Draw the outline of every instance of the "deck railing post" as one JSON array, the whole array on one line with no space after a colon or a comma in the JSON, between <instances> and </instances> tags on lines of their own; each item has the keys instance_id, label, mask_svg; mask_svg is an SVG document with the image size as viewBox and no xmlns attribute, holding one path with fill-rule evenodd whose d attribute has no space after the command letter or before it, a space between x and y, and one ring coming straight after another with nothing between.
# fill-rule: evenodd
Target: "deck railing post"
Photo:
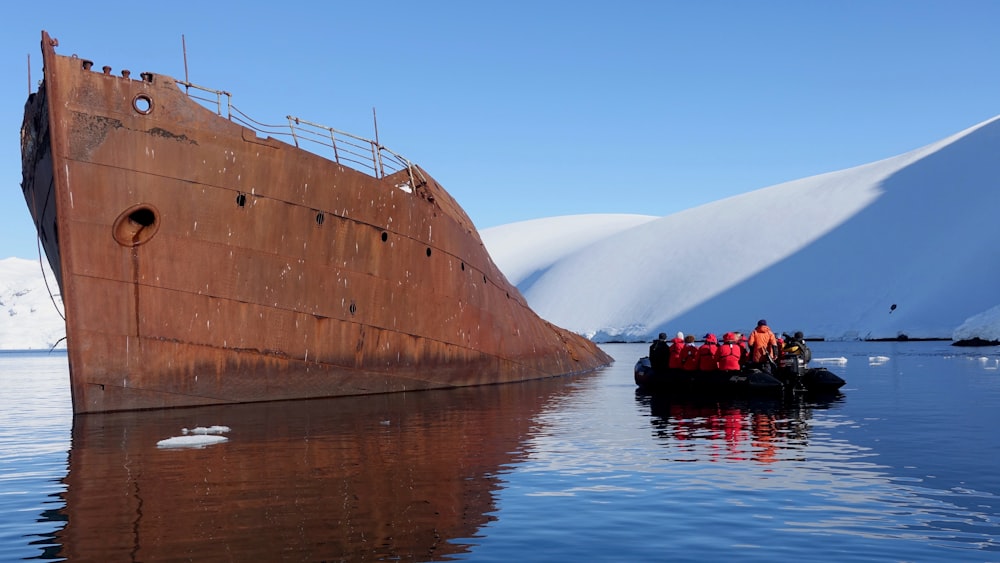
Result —
<instances>
[{"instance_id":1,"label":"deck railing post","mask_svg":"<svg viewBox=\"0 0 1000 563\"><path fill-rule=\"evenodd\" d=\"M340 162L339 154L336 141L334 129L330 128L329 131L331 143L334 155L334 161L339 164Z\"/></svg>"},{"instance_id":2,"label":"deck railing post","mask_svg":"<svg viewBox=\"0 0 1000 563\"><path fill-rule=\"evenodd\" d=\"M289 123L289 127L292 138L296 147L299 147L298 137L296 133L296 124L298 123L298 119L291 116L287 116Z\"/></svg>"}]
</instances>

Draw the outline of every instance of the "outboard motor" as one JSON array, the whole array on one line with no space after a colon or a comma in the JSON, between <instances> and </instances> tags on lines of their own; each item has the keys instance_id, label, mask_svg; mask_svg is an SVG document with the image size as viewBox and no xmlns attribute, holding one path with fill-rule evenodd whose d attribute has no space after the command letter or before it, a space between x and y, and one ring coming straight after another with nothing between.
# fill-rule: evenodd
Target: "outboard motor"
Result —
<instances>
[{"instance_id":1,"label":"outboard motor","mask_svg":"<svg viewBox=\"0 0 1000 563\"><path fill-rule=\"evenodd\" d=\"M804 390L805 386L803 382L803 379L807 372L807 366L805 358L799 354L784 354L779 361L779 377L785 383L786 387L792 390Z\"/></svg>"},{"instance_id":2,"label":"outboard motor","mask_svg":"<svg viewBox=\"0 0 1000 563\"><path fill-rule=\"evenodd\" d=\"M806 373L806 363L803 357L797 354L786 354L781 357L779 363L782 372L799 379Z\"/></svg>"}]
</instances>

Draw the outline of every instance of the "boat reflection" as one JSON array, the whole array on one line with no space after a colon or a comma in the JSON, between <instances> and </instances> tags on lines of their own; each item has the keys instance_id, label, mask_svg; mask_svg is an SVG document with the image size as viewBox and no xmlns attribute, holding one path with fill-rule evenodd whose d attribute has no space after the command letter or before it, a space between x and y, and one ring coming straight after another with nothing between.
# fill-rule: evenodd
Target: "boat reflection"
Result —
<instances>
[{"instance_id":1,"label":"boat reflection","mask_svg":"<svg viewBox=\"0 0 1000 563\"><path fill-rule=\"evenodd\" d=\"M636 402L649 408L655 437L674 452L671 461L730 461L768 463L787 460L802 460L812 431L811 419L815 410L827 409L844 400L841 394L823 397L729 398L713 398L694 396L674 396L664 393L648 393L637 389Z\"/></svg>"},{"instance_id":2,"label":"boat reflection","mask_svg":"<svg viewBox=\"0 0 1000 563\"><path fill-rule=\"evenodd\" d=\"M232 560L438 560L467 551L478 530L494 518L496 493L502 486L501 473L523 457L523 442L546 403L568 391L567 377L495 386L347 398L84 415L75 418L64 495L66 526L56 534L61 556L71 560L146 561L169 559ZM187 429L217 425L228 427L225 442L194 448L162 448L156 444Z\"/></svg>"}]
</instances>

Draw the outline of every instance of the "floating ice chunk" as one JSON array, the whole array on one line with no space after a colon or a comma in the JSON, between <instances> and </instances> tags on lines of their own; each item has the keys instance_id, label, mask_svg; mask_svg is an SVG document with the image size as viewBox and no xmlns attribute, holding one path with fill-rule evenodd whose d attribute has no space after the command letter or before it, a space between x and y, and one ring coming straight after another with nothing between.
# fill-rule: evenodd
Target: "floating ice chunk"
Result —
<instances>
[{"instance_id":1,"label":"floating ice chunk","mask_svg":"<svg viewBox=\"0 0 1000 563\"><path fill-rule=\"evenodd\" d=\"M810 363L828 364L845 365L847 364L847 358L843 357L832 357L828 358L811 358Z\"/></svg>"},{"instance_id":2,"label":"floating ice chunk","mask_svg":"<svg viewBox=\"0 0 1000 563\"><path fill-rule=\"evenodd\" d=\"M157 448L203 448L211 445L228 441L228 437L217 435L187 435L168 438L157 442Z\"/></svg>"},{"instance_id":3,"label":"floating ice chunk","mask_svg":"<svg viewBox=\"0 0 1000 563\"><path fill-rule=\"evenodd\" d=\"M203 448L210 445L226 442L228 438L221 435L232 430L228 426L214 425L216 426L203 427L199 426L192 429L182 428L182 436L171 437L157 442L157 448Z\"/></svg>"},{"instance_id":4,"label":"floating ice chunk","mask_svg":"<svg viewBox=\"0 0 1000 563\"><path fill-rule=\"evenodd\" d=\"M232 430L228 426L214 425L216 426L204 427L196 427L190 430L186 428L182 429L182 433L186 435L189 434L223 434Z\"/></svg>"},{"instance_id":5,"label":"floating ice chunk","mask_svg":"<svg viewBox=\"0 0 1000 563\"><path fill-rule=\"evenodd\" d=\"M870 356L868 360L870 366L878 366L883 365L888 362L890 358L886 356Z\"/></svg>"}]
</instances>

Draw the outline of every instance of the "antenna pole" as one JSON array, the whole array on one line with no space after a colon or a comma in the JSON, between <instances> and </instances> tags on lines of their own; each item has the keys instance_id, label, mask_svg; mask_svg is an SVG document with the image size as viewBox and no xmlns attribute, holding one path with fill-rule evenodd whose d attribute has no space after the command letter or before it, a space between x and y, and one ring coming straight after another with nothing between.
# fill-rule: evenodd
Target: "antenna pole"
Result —
<instances>
[{"instance_id":1,"label":"antenna pole","mask_svg":"<svg viewBox=\"0 0 1000 563\"><path fill-rule=\"evenodd\" d=\"M381 147L379 139L377 121L377 117L374 105L372 109L375 140L375 145L374 149L377 165L379 169L380 177L384 177L385 175L384 169L382 165L381 152Z\"/></svg>"},{"instance_id":2,"label":"antenna pole","mask_svg":"<svg viewBox=\"0 0 1000 563\"><path fill-rule=\"evenodd\" d=\"M184 34L182 34L182 46L184 67L185 77L185 82L190 84L188 73L188 69L186 49L186 43Z\"/></svg>"},{"instance_id":3,"label":"antenna pole","mask_svg":"<svg viewBox=\"0 0 1000 563\"><path fill-rule=\"evenodd\" d=\"M31 78L31 71L30 52L27 56L28 78L28 93L30 96L32 87Z\"/></svg>"}]
</instances>

